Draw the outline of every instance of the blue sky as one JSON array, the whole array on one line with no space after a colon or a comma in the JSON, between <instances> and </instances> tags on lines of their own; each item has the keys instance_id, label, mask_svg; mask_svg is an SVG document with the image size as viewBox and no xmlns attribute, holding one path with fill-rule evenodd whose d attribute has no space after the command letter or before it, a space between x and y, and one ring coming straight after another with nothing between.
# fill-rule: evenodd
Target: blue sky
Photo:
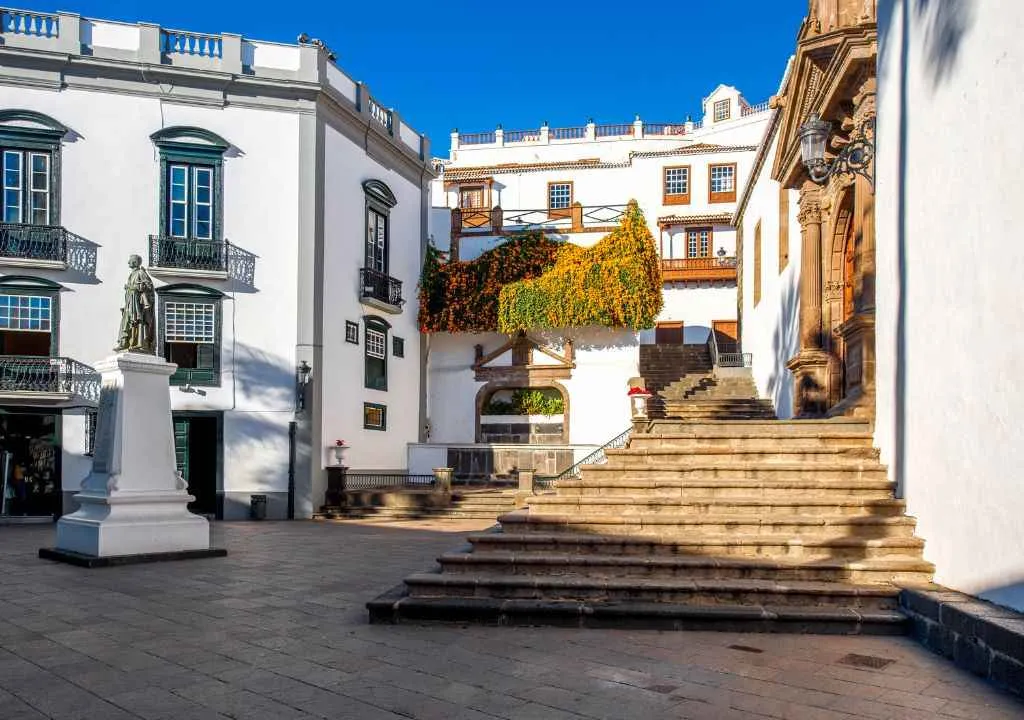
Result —
<instances>
[{"instance_id":1,"label":"blue sky","mask_svg":"<svg viewBox=\"0 0 1024 720\"><path fill-rule=\"evenodd\" d=\"M463 132L492 130L499 122L507 130L536 128L545 120L553 127L581 125L591 116L597 123L629 122L638 113L647 121L672 122L699 115L701 99L720 82L737 86L751 103L763 101L776 92L808 0L711 0L705 3L676 0L558 2L381 1L349 0L284 3L226 0L160 2L123 0L12 0L9 6L35 10L68 10L92 17L155 22L167 27L209 32L235 32L254 39L294 42L301 31L325 41L337 55L339 64L355 79L365 81L382 104L395 107L410 124L431 137L434 155L447 155L450 131L457 126Z\"/></svg>"}]
</instances>

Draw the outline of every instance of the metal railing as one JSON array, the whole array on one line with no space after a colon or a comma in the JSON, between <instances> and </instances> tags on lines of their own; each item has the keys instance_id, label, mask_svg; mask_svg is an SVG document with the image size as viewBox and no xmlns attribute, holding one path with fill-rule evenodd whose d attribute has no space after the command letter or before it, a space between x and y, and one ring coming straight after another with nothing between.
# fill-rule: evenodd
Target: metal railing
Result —
<instances>
[{"instance_id":1,"label":"metal railing","mask_svg":"<svg viewBox=\"0 0 1024 720\"><path fill-rule=\"evenodd\" d=\"M227 243L222 241L186 239L163 236L150 236L150 253L149 262L150 266L160 268L178 268L222 272L226 271Z\"/></svg>"},{"instance_id":2,"label":"metal railing","mask_svg":"<svg viewBox=\"0 0 1024 720\"><path fill-rule=\"evenodd\" d=\"M534 478L534 490L540 490L553 489L560 480L568 478L579 478L582 473L582 467L586 465L603 464L607 462L605 451L609 449L617 449L625 447L632 432L632 427L630 427L579 461L564 470L556 476L538 476Z\"/></svg>"},{"instance_id":3,"label":"metal railing","mask_svg":"<svg viewBox=\"0 0 1024 720\"><path fill-rule=\"evenodd\" d=\"M654 123L644 122L643 127L643 132L644 136L656 135L669 136L675 136L684 135L688 132L685 123Z\"/></svg>"},{"instance_id":4,"label":"metal railing","mask_svg":"<svg viewBox=\"0 0 1024 720\"><path fill-rule=\"evenodd\" d=\"M718 366L719 361L718 356L718 351L717 334L712 328L708 337L707 344L712 364L712 368Z\"/></svg>"},{"instance_id":5,"label":"metal railing","mask_svg":"<svg viewBox=\"0 0 1024 720\"><path fill-rule=\"evenodd\" d=\"M1 223L0 228L0 257L61 262L67 262L68 237L70 233L62 226L37 225L14 223Z\"/></svg>"},{"instance_id":6,"label":"metal railing","mask_svg":"<svg viewBox=\"0 0 1024 720\"><path fill-rule=\"evenodd\" d=\"M595 137L613 137L634 136L634 123L627 123L625 124L617 124L595 125Z\"/></svg>"},{"instance_id":7,"label":"metal railing","mask_svg":"<svg viewBox=\"0 0 1024 720\"><path fill-rule=\"evenodd\" d=\"M741 117L743 117L764 112L770 109L770 101L764 101L754 105L746 105L741 108Z\"/></svg>"},{"instance_id":8,"label":"metal railing","mask_svg":"<svg viewBox=\"0 0 1024 720\"><path fill-rule=\"evenodd\" d=\"M0 392L22 392L70 394L92 401L98 400L99 392L99 375L94 369L71 358L62 357L0 355Z\"/></svg>"},{"instance_id":9,"label":"metal railing","mask_svg":"<svg viewBox=\"0 0 1024 720\"><path fill-rule=\"evenodd\" d=\"M496 138L494 130L489 132L473 133L459 135L459 145L492 144L496 142Z\"/></svg>"},{"instance_id":10,"label":"metal railing","mask_svg":"<svg viewBox=\"0 0 1024 720\"><path fill-rule=\"evenodd\" d=\"M371 298L395 306L401 306L405 302L402 297L402 281L389 276L385 273L369 268L361 268L360 273L360 295L364 298Z\"/></svg>"},{"instance_id":11,"label":"metal railing","mask_svg":"<svg viewBox=\"0 0 1024 720\"><path fill-rule=\"evenodd\" d=\"M549 209L506 210L498 207L492 209L482 208L456 208L452 210L452 227L457 229L498 232L505 230L514 232L535 229L549 229L564 232L571 232L596 226L614 225L620 222L628 205L610 205L588 206L573 205L553 212Z\"/></svg>"},{"instance_id":12,"label":"metal railing","mask_svg":"<svg viewBox=\"0 0 1024 720\"><path fill-rule=\"evenodd\" d=\"M549 139L556 140L561 140L584 139L586 136L586 126L580 127L552 128L549 131Z\"/></svg>"},{"instance_id":13,"label":"metal railing","mask_svg":"<svg viewBox=\"0 0 1024 720\"><path fill-rule=\"evenodd\" d=\"M522 130L504 131L503 138L504 143L531 142L539 141L541 137L541 133L539 129L533 129L529 130Z\"/></svg>"},{"instance_id":14,"label":"metal railing","mask_svg":"<svg viewBox=\"0 0 1024 720\"><path fill-rule=\"evenodd\" d=\"M380 473L345 473L344 490L394 489L411 488L422 488L433 487L436 477L432 474Z\"/></svg>"},{"instance_id":15,"label":"metal railing","mask_svg":"<svg viewBox=\"0 0 1024 720\"><path fill-rule=\"evenodd\" d=\"M43 13L12 9L0 9L0 32L7 34L25 35L44 38L59 38L59 16L55 14Z\"/></svg>"},{"instance_id":16,"label":"metal railing","mask_svg":"<svg viewBox=\"0 0 1024 720\"><path fill-rule=\"evenodd\" d=\"M188 55L197 57L221 59L223 55L223 41L221 36L179 30L161 29L161 52L165 54L175 54Z\"/></svg>"},{"instance_id":17,"label":"metal railing","mask_svg":"<svg viewBox=\"0 0 1024 720\"><path fill-rule=\"evenodd\" d=\"M713 328L709 333L707 344L713 367L752 367L752 354L739 352L739 342L732 342L724 345L724 349L719 345L716 332Z\"/></svg>"}]
</instances>

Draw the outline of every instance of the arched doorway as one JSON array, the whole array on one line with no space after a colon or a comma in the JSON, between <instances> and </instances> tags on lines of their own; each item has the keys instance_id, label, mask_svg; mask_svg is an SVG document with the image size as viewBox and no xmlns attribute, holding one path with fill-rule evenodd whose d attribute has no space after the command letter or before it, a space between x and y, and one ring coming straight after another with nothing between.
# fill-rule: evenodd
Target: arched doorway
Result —
<instances>
[{"instance_id":1,"label":"arched doorway","mask_svg":"<svg viewBox=\"0 0 1024 720\"><path fill-rule=\"evenodd\" d=\"M563 385L553 381L543 381L535 385L527 386L512 382L491 382L479 390L476 400L476 430L477 442L486 443L539 445L568 443L569 433L569 395Z\"/></svg>"}]
</instances>

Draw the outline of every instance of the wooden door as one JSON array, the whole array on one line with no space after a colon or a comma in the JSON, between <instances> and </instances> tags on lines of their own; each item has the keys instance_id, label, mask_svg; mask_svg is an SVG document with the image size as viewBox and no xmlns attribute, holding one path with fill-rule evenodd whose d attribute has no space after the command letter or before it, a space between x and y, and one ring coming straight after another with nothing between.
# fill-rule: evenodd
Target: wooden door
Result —
<instances>
[{"instance_id":1,"label":"wooden door","mask_svg":"<svg viewBox=\"0 0 1024 720\"><path fill-rule=\"evenodd\" d=\"M655 331L655 340L656 344L683 344L684 340L684 323L680 321L678 322L661 322L657 323Z\"/></svg>"}]
</instances>

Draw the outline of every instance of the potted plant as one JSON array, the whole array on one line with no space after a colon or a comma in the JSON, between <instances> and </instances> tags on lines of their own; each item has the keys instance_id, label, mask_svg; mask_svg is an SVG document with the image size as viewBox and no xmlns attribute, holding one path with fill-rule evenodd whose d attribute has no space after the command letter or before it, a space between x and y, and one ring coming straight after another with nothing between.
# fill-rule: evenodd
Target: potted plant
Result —
<instances>
[{"instance_id":1,"label":"potted plant","mask_svg":"<svg viewBox=\"0 0 1024 720\"><path fill-rule=\"evenodd\" d=\"M653 395L649 390L644 387L631 387L628 392L628 396L631 402L632 416L635 418L647 418L647 402Z\"/></svg>"},{"instance_id":2,"label":"potted plant","mask_svg":"<svg viewBox=\"0 0 1024 720\"><path fill-rule=\"evenodd\" d=\"M330 447L334 457L334 465L339 466L343 466L344 451L349 447L342 438L335 441L334 445Z\"/></svg>"}]
</instances>

